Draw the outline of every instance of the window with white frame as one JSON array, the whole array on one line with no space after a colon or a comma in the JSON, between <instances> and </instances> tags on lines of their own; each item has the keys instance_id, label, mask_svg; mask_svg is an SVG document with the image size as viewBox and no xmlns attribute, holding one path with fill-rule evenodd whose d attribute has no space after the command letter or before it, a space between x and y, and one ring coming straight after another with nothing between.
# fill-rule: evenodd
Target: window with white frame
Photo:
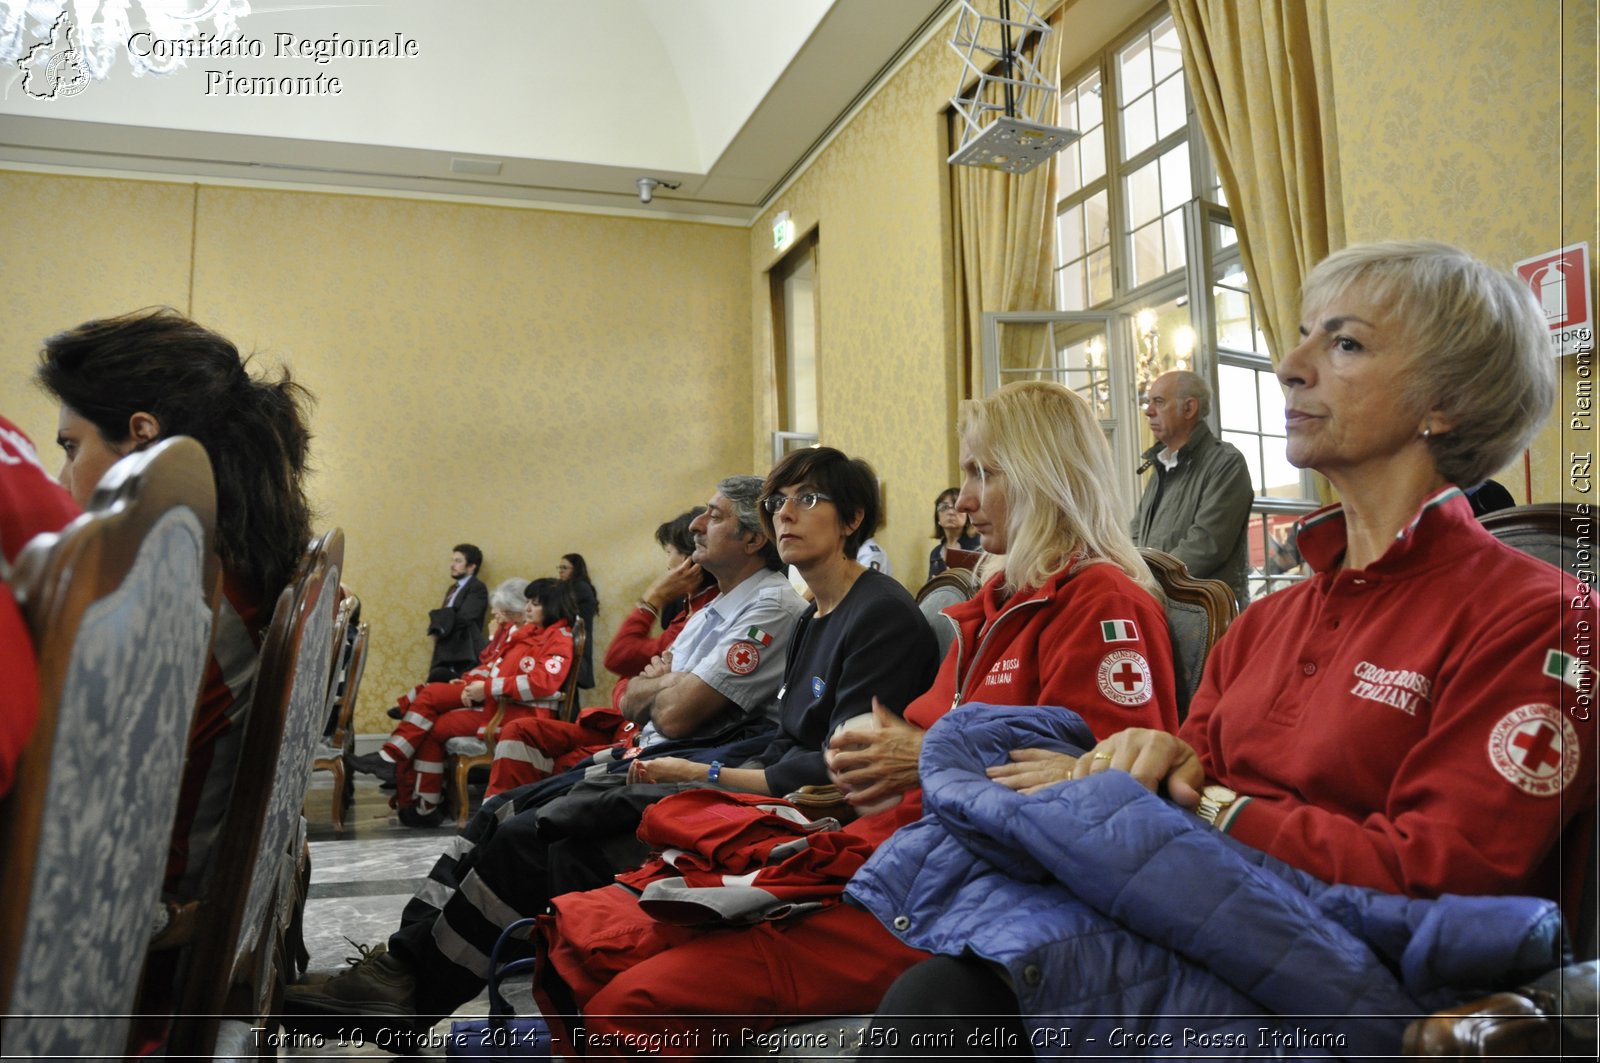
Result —
<instances>
[{"instance_id":1,"label":"window with white frame","mask_svg":"<svg viewBox=\"0 0 1600 1063\"><path fill-rule=\"evenodd\" d=\"M1103 423L1130 426L1116 449L1122 462L1151 444L1138 401L1155 377L1171 369L1189 368L1211 381L1216 397L1211 426L1245 455L1257 493L1249 530L1253 595L1267 593L1303 574L1288 531L1297 517L1315 506L1309 479L1285 460L1284 403L1252 305L1234 231L1185 83L1182 50L1174 22L1163 8L1063 80L1059 122L1081 135L1060 157L1057 196L1057 314L1051 315L1054 333L1066 340L1076 319L1115 336L1111 343L1097 333L1093 345L1058 343L1056 376L1093 380Z\"/></svg>"}]
</instances>

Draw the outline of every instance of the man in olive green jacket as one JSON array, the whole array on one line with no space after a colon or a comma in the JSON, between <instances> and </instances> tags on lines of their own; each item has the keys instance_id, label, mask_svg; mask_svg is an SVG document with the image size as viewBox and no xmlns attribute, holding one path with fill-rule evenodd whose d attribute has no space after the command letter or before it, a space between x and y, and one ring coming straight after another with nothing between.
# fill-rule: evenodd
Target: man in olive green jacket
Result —
<instances>
[{"instance_id":1,"label":"man in olive green jacket","mask_svg":"<svg viewBox=\"0 0 1600 1063\"><path fill-rule=\"evenodd\" d=\"M1136 544L1169 552L1184 562L1193 577L1225 580L1233 589L1241 608L1248 602L1247 573L1248 545L1246 532L1254 493L1246 461L1237 448L1214 437L1204 420L1211 406L1210 388L1200 375L1176 370L1159 376L1150 387L1144 411L1157 443L1146 451L1141 469L1155 468L1139 502L1131 533Z\"/></svg>"}]
</instances>

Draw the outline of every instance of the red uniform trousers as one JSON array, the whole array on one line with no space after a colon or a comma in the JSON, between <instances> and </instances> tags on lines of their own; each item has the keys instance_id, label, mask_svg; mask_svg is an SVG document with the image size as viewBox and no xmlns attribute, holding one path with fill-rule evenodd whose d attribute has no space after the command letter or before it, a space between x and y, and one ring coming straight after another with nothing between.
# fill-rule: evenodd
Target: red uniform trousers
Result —
<instances>
[{"instance_id":1,"label":"red uniform trousers","mask_svg":"<svg viewBox=\"0 0 1600 1063\"><path fill-rule=\"evenodd\" d=\"M403 718L382 748L385 758L400 766L416 757L421 743L442 716L463 708L462 697L464 682L458 681L422 684L408 698L403 696L399 701L403 706Z\"/></svg>"},{"instance_id":2,"label":"red uniform trousers","mask_svg":"<svg viewBox=\"0 0 1600 1063\"><path fill-rule=\"evenodd\" d=\"M622 721L619 714L603 708L584 709L577 722L568 722L542 716L523 717L502 728L497 739L486 798L534 782L571 767L586 758L632 736L637 728Z\"/></svg>"},{"instance_id":3,"label":"red uniform trousers","mask_svg":"<svg viewBox=\"0 0 1600 1063\"><path fill-rule=\"evenodd\" d=\"M704 1057L747 1054L764 1048L740 1039L814 1016L855 1014L864 1000L878 1001L901 973L930 955L902 944L873 915L844 903L797 919L715 930L658 923L640 909L636 895L622 887L585 893L587 914L598 923L575 947L564 931L551 945L552 970L566 979L580 1009L583 1044L589 1058L654 1055ZM706 1009L705 979L717 981L716 1015L695 1014ZM588 901L601 893L611 898L602 910ZM730 1039L713 1044L714 1034Z\"/></svg>"},{"instance_id":4,"label":"red uniform trousers","mask_svg":"<svg viewBox=\"0 0 1600 1063\"><path fill-rule=\"evenodd\" d=\"M420 814L426 814L438 806L442 800L445 745L451 738L481 736L494 711L492 702L484 706L467 709L460 708L441 714L429 731L420 736L414 757L396 762L396 807L402 808L414 805ZM507 701L501 726L527 719L551 718L551 709Z\"/></svg>"}]
</instances>

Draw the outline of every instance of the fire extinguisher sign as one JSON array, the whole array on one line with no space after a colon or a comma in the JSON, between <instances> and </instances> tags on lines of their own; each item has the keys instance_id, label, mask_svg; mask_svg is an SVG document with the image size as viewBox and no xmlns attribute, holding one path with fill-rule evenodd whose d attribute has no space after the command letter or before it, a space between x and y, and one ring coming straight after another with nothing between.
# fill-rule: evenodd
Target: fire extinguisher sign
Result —
<instances>
[{"instance_id":1,"label":"fire extinguisher sign","mask_svg":"<svg viewBox=\"0 0 1600 1063\"><path fill-rule=\"evenodd\" d=\"M1589 249L1587 243L1579 243L1519 261L1513 267L1529 286L1545 314L1550 332L1552 351L1556 356L1593 349L1593 301L1591 297Z\"/></svg>"}]
</instances>

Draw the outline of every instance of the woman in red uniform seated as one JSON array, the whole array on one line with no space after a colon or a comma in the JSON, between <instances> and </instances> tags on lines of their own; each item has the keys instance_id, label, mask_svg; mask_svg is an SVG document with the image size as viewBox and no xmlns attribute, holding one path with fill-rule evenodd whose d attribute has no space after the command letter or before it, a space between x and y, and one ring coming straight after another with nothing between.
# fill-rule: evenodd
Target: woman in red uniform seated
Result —
<instances>
[{"instance_id":1,"label":"woman in red uniform seated","mask_svg":"<svg viewBox=\"0 0 1600 1063\"><path fill-rule=\"evenodd\" d=\"M844 828L866 850L921 814L917 761L924 732L957 703L1064 706L1081 714L1095 734L1111 734L1130 726L1176 729L1177 717L1169 638L1156 586L1126 533L1126 514L1109 485L1115 482L1110 450L1092 411L1081 398L1056 383L1017 383L963 407L959 428L963 482L957 506L972 518L987 554L979 596L946 611L961 632L928 692L910 703L903 720L875 706L877 728L834 737L830 761L831 776L859 808L888 805ZM872 1008L897 974L928 955L900 943L863 910L834 903L808 914L738 929L681 928L654 923L625 890L610 888L558 898L549 989L559 1011L583 1010L585 1030L624 1050L665 1042L677 1054L709 1053L712 1032L756 1031L784 1023L783 1015L848 1014Z\"/></svg>"},{"instance_id":2,"label":"woman in red uniform seated","mask_svg":"<svg viewBox=\"0 0 1600 1063\"><path fill-rule=\"evenodd\" d=\"M509 723L498 736L486 797L535 782L617 742L626 741L637 734L637 725L625 720L619 705L631 678L642 672L654 657L668 650L689 618L718 595L716 581L690 560L694 548L688 525L704 510L697 507L659 526L654 535L666 554L667 568L621 622L604 656L604 667L621 677L614 687L610 707L583 708L575 722L527 716ZM659 635L651 632L658 619L663 627Z\"/></svg>"},{"instance_id":3,"label":"woman in red uniform seated","mask_svg":"<svg viewBox=\"0 0 1600 1063\"><path fill-rule=\"evenodd\" d=\"M572 667L574 606L571 593L562 581L545 577L527 584L524 622L509 639L504 652L485 674L459 685L437 684L459 690L458 708L440 714L429 729L417 738L413 753L407 757L392 737L380 753L395 763L397 791L394 801L400 821L407 826L435 826L444 819L441 807L444 746L450 738L480 734L498 708L503 707L502 721L535 715L553 717L554 704Z\"/></svg>"},{"instance_id":4,"label":"woman in red uniform seated","mask_svg":"<svg viewBox=\"0 0 1600 1063\"><path fill-rule=\"evenodd\" d=\"M490 613L494 628L491 638L479 656L479 664L456 679L440 683L422 682L400 697L386 713L390 718L408 723L417 730L404 735L407 742L413 742L432 725L439 713L460 707L460 688L472 677L486 676L491 666L501 656L520 623L526 606L525 591L529 581L520 577L502 581L490 595ZM392 778L392 763L371 753L354 759L355 770Z\"/></svg>"},{"instance_id":5,"label":"woman in red uniform seated","mask_svg":"<svg viewBox=\"0 0 1600 1063\"><path fill-rule=\"evenodd\" d=\"M1342 500L1301 520L1296 541L1314 576L1252 604L1215 646L1180 734L1133 727L1107 736L1080 758L1029 750L988 774L1025 794L1064 781L1126 771L1151 791L1160 788L1220 832L1320 880L1409 897L1520 895L1558 900L1576 916L1595 803L1592 655L1587 634L1600 622L1588 591L1568 574L1496 540L1477 523L1462 492L1515 459L1553 407L1555 377L1543 315L1522 282L1444 244L1418 241L1354 247L1337 252L1310 272L1303 291L1299 341L1276 368L1286 392L1289 462L1327 475ZM909 1030L952 1030L951 1016L983 1015L971 1023L994 1034L997 1014L1068 1016L1091 985L1099 1003L1074 1026L1081 1043L1098 1016L1140 1032L1164 1015L1192 1030L1243 1016L1252 1041L1273 1008L1229 981L1218 994L1219 968L1163 946L1153 969L1123 953L1115 969L1067 971L1081 939L1035 924L1028 952L988 947L979 904L960 957L944 956L908 973L882 1003L882 1014L940 1016L923 1028L888 1019L904 1045ZM1210 913L1216 901L1194 881L1172 892L1172 905ZM896 903L934 884L920 873L878 895ZM1229 960L1252 955L1246 928L1223 952ZM1192 985L1151 1007L1146 986ZM893 843L879 851L866 879L898 861ZM1050 985L1018 976L1027 967L1056 971ZM1123 857L1093 846L1083 860ZM1310 938L1326 931L1308 921L1299 930ZM1053 799L1075 801L1070 781ZM1151 940L1136 926L1127 940ZM1235 1003L1210 1011L1229 992ZM1101 926L1101 946L1117 936Z\"/></svg>"}]
</instances>

